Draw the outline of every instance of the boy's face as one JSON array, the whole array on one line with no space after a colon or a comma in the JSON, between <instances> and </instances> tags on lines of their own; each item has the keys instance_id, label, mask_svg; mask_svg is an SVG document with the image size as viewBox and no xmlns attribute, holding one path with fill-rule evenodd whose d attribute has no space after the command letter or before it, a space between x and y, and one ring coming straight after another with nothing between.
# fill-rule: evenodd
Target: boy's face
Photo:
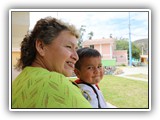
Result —
<instances>
[{"instance_id":1,"label":"boy's face","mask_svg":"<svg viewBox=\"0 0 160 120\"><path fill-rule=\"evenodd\" d=\"M87 83L92 84L96 84L100 82L100 81L103 77L103 69L101 61L101 57L90 57L88 58L83 58L81 62L81 65L80 70L77 70L76 68L75 72L78 78L79 78Z\"/></svg>"}]
</instances>

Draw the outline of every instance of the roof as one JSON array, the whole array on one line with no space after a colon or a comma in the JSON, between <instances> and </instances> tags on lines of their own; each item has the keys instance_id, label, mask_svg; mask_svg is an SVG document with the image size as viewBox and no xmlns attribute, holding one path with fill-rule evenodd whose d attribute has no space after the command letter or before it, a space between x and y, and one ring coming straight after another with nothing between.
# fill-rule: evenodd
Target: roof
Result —
<instances>
[{"instance_id":1,"label":"roof","mask_svg":"<svg viewBox=\"0 0 160 120\"><path fill-rule=\"evenodd\" d=\"M111 38L106 38L108 39L104 38L101 38L103 39L92 39L83 41L82 45L89 45L102 44L110 44L115 42L115 39Z\"/></svg>"}]
</instances>

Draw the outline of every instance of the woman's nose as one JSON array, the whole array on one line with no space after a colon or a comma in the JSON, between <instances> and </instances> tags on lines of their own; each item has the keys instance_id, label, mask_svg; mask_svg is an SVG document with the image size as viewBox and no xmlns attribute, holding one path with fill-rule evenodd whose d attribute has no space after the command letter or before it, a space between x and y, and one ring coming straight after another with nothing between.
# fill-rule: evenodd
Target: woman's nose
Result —
<instances>
[{"instance_id":1,"label":"woman's nose","mask_svg":"<svg viewBox=\"0 0 160 120\"><path fill-rule=\"evenodd\" d=\"M76 61L78 61L79 58L77 53L78 52L74 51L71 56L71 58L75 60Z\"/></svg>"}]
</instances>

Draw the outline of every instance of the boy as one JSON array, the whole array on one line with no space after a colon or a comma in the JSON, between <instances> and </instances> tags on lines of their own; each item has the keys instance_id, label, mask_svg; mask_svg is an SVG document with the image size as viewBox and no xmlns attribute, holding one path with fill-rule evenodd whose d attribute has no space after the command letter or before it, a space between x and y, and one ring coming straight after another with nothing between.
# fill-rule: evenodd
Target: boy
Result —
<instances>
[{"instance_id":1,"label":"boy","mask_svg":"<svg viewBox=\"0 0 160 120\"><path fill-rule=\"evenodd\" d=\"M74 71L76 75L79 79L78 79L74 82L77 83L80 88L83 92L84 97L89 101L93 108L107 108L106 102L98 86L98 84L103 77L103 69L101 61L101 56L99 52L97 50L89 48L82 48L77 50L77 53L79 57L79 59L76 63L75 65L75 69Z\"/></svg>"}]
</instances>

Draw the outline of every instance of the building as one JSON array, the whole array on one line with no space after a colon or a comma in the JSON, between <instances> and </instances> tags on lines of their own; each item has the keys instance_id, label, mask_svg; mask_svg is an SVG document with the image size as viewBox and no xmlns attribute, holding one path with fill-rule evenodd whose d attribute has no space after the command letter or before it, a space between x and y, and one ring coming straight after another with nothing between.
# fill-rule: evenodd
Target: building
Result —
<instances>
[{"instance_id":1,"label":"building","mask_svg":"<svg viewBox=\"0 0 160 120\"><path fill-rule=\"evenodd\" d=\"M140 59L141 63L145 64L146 66L148 63L148 55L140 55Z\"/></svg>"},{"instance_id":2,"label":"building","mask_svg":"<svg viewBox=\"0 0 160 120\"><path fill-rule=\"evenodd\" d=\"M28 30L29 32L29 12L15 12L17 11L11 13L11 33L12 37L11 35L12 47L12 66L14 66L17 62L17 61L20 57L20 45L23 39L27 32Z\"/></svg>"},{"instance_id":3,"label":"building","mask_svg":"<svg viewBox=\"0 0 160 120\"><path fill-rule=\"evenodd\" d=\"M108 66L123 65L128 65L128 59L127 50L116 50L116 48L115 39L111 38L103 38L101 39L93 39L85 40L82 44L83 47L88 47L93 48L97 50L101 53L102 57L102 62L104 66Z\"/></svg>"}]
</instances>

